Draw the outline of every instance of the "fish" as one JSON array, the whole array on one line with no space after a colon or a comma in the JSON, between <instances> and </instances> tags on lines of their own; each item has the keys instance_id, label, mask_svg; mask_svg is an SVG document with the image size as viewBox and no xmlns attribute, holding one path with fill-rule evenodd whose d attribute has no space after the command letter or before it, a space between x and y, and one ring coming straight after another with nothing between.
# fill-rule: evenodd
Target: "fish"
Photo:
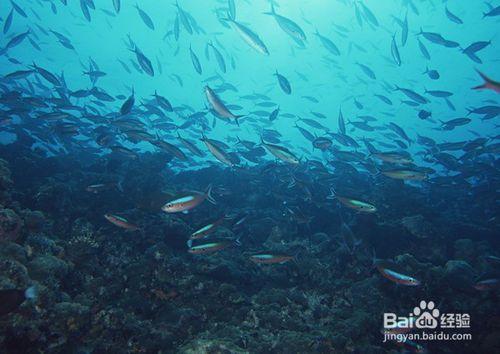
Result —
<instances>
[{"instance_id":1,"label":"fish","mask_svg":"<svg viewBox=\"0 0 500 354\"><path fill-rule=\"evenodd\" d=\"M262 136L261 137L261 144L274 156L278 159L287 163L295 165L300 163L300 160L289 150L285 147L273 144L267 143L264 140Z\"/></svg>"},{"instance_id":2,"label":"fish","mask_svg":"<svg viewBox=\"0 0 500 354\"><path fill-rule=\"evenodd\" d=\"M135 7L137 10L142 20L147 27L154 31L155 29L154 23L153 22L147 13L141 9L137 3L136 3Z\"/></svg>"},{"instance_id":3,"label":"fish","mask_svg":"<svg viewBox=\"0 0 500 354\"><path fill-rule=\"evenodd\" d=\"M266 253L260 253L249 256L249 259L253 262L257 264L283 264L289 262L290 260L294 260L294 256L286 255L287 254Z\"/></svg>"},{"instance_id":4,"label":"fish","mask_svg":"<svg viewBox=\"0 0 500 354\"><path fill-rule=\"evenodd\" d=\"M414 161L410 157L405 154L392 152L377 152L370 155L381 160L385 162L400 164L410 164Z\"/></svg>"},{"instance_id":5,"label":"fish","mask_svg":"<svg viewBox=\"0 0 500 354\"><path fill-rule=\"evenodd\" d=\"M396 35L394 34L392 38L391 47L391 54L395 63L399 66L401 66L401 59L399 51L397 45L395 37Z\"/></svg>"},{"instance_id":6,"label":"fish","mask_svg":"<svg viewBox=\"0 0 500 354\"><path fill-rule=\"evenodd\" d=\"M222 149L223 148L213 141L203 136L201 140L201 141L205 143L210 152L217 160L230 167L234 167L236 164L233 160L232 156L228 153Z\"/></svg>"},{"instance_id":7,"label":"fish","mask_svg":"<svg viewBox=\"0 0 500 354\"><path fill-rule=\"evenodd\" d=\"M115 11L118 15L121 9L121 0L113 0L113 6L115 10Z\"/></svg>"},{"instance_id":8,"label":"fish","mask_svg":"<svg viewBox=\"0 0 500 354\"><path fill-rule=\"evenodd\" d=\"M122 188L120 183L100 183L96 184L89 185L84 189L88 192L92 192L91 193L97 194L103 191L111 189L116 188L120 190Z\"/></svg>"},{"instance_id":9,"label":"fish","mask_svg":"<svg viewBox=\"0 0 500 354\"><path fill-rule=\"evenodd\" d=\"M463 21L457 16L451 12L448 8L448 6L446 6L445 9L445 13L448 19L453 22L457 24L463 24Z\"/></svg>"},{"instance_id":10,"label":"fish","mask_svg":"<svg viewBox=\"0 0 500 354\"><path fill-rule=\"evenodd\" d=\"M279 74L277 70L276 69L275 76L277 77L279 85L285 94L290 95L292 91L291 88L291 86L287 78L280 74Z\"/></svg>"},{"instance_id":11,"label":"fish","mask_svg":"<svg viewBox=\"0 0 500 354\"><path fill-rule=\"evenodd\" d=\"M495 290L500 289L500 279L496 278L490 278L492 279L487 279L479 281L474 284L474 287L476 290L483 291Z\"/></svg>"},{"instance_id":12,"label":"fish","mask_svg":"<svg viewBox=\"0 0 500 354\"><path fill-rule=\"evenodd\" d=\"M212 233L224 222L225 218L225 216L223 216L215 221L197 230L190 235L190 239L199 239L203 238Z\"/></svg>"},{"instance_id":13,"label":"fish","mask_svg":"<svg viewBox=\"0 0 500 354\"><path fill-rule=\"evenodd\" d=\"M330 188L330 195L326 199L337 199L340 203L349 208L355 210L359 212L368 213L373 213L377 212L377 208L373 205L369 203L348 197L343 196L339 196L333 188Z\"/></svg>"},{"instance_id":14,"label":"fish","mask_svg":"<svg viewBox=\"0 0 500 354\"><path fill-rule=\"evenodd\" d=\"M217 115L224 118L231 119L235 121L238 126L239 124L238 119L244 115L235 115L229 111L229 110L212 89L207 85L206 85L204 89L206 97L211 106Z\"/></svg>"},{"instance_id":15,"label":"fish","mask_svg":"<svg viewBox=\"0 0 500 354\"><path fill-rule=\"evenodd\" d=\"M316 29L315 35L319 38L323 46L331 53L336 56L338 56L341 54L338 48L334 42L328 38L320 34L318 30Z\"/></svg>"},{"instance_id":16,"label":"fish","mask_svg":"<svg viewBox=\"0 0 500 354\"><path fill-rule=\"evenodd\" d=\"M5 316L15 311L27 300L33 300L37 298L37 290L35 286L31 286L26 289L6 289L0 290L0 317Z\"/></svg>"},{"instance_id":17,"label":"fish","mask_svg":"<svg viewBox=\"0 0 500 354\"><path fill-rule=\"evenodd\" d=\"M273 110L269 116L269 121L271 121L271 122L277 119L280 111L280 107L278 106L277 108Z\"/></svg>"},{"instance_id":18,"label":"fish","mask_svg":"<svg viewBox=\"0 0 500 354\"><path fill-rule=\"evenodd\" d=\"M135 231L139 230L139 227L131 223L126 219L122 217L116 215L110 214L106 214L105 213L104 218L114 225L127 230L128 231Z\"/></svg>"},{"instance_id":19,"label":"fish","mask_svg":"<svg viewBox=\"0 0 500 354\"><path fill-rule=\"evenodd\" d=\"M215 200L211 194L212 189L212 185L209 185L205 192L193 191L181 197L172 200L164 204L161 208L161 210L167 213L176 213L180 212L185 213L191 210L201 204L206 200L213 204L217 204Z\"/></svg>"},{"instance_id":20,"label":"fish","mask_svg":"<svg viewBox=\"0 0 500 354\"><path fill-rule=\"evenodd\" d=\"M185 147L191 152L195 155L199 157L204 157L205 155L194 143L189 140L184 138L180 136L179 132L178 131L177 136L178 138Z\"/></svg>"},{"instance_id":21,"label":"fish","mask_svg":"<svg viewBox=\"0 0 500 354\"><path fill-rule=\"evenodd\" d=\"M500 14L500 5L494 8L491 8L490 11L483 13L483 18L488 17L492 17L499 16Z\"/></svg>"},{"instance_id":22,"label":"fish","mask_svg":"<svg viewBox=\"0 0 500 354\"><path fill-rule=\"evenodd\" d=\"M332 140L329 139L325 137L317 137L312 141L313 147L318 149L322 151L326 151L327 150L331 147L333 143Z\"/></svg>"},{"instance_id":23,"label":"fish","mask_svg":"<svg viewBox=\"0 0 500 354\"><path fill-rule=\"evenodd\" d=\"M212 42L209 42L208 45L212 48L217 62L220 70L224 73L226 73L226 66L224 58L217 48L214 46Z\"/></svg>"},{"instance_id":24,"label":"fish","mask_svg":"<svg viewBox=\"0 0 500 354\"><path fill-rule=\"evenodd\" d=\"M427 49L423 43L418 39L417 41L418 43L419 49L422 54L427 60L431 60L431 57Z\"/></svg>"},{"instance_id":25,"label":"fish","mask_svg":"<svg viewBox=\"0 0 500 354\"><path fill-rule=\"evenodd\" d=\"M396 89L394 90L400 91L404 94L410 99L416 102L421 104L425 104L429 102L428 101L426 98L412 90L407 88L402 88L396 85Z\"/></svg>"},{"instance_id":26,"label":"fish","mask_svg":"<svg viewBox=\"0 0 500 354\"><path fill-rule=\"evenodd\" d=\"M273 16L276 21L281 29L287 34L294 39L302 42L306 40L306 36L304 32L300 26L289 18L283 16L276 13L273 2L271 5L271 12L265 12L264 14L268 15Z\"/></svg>"},{"instance_id":27,"label":"fish","mask_svg":"<svg viewBox=\"0 0 500 354\"><path fill-rule=\"evenodd\" d=\"M188 251L189 253L198 255L199 254L208 254L216 252L227 248L234 244L233 242L227 241L222 241L218 242L210 242L197 245L193 246L192 243L188 243L188 247L189 247Z\"/></svg>"},{"instance_id":28,"label":"fish","mask_svg":"<svg viewBox=\"0 0 500 354\"><path fill-rule=\"evenodd\" d=\"M249 46L258 52L265 55L269 55L269 51L264 43L259 37L259 36L247 27L232 19L227 19L230 23L231 26Z\"/></svg>"},{"instance_id":29,"label":"fish","mask_svg":"<svg viewBox=\"0 0 500 354\"><path fill-rule=\"evenodd\" d=\"M497 93L500 93L500 82L494 80L477 70L476 70L483 80L484 82L483 84L476 86L471 89L475 90L479 90L486 89L491 90Z\"/></svg>"},{"instance_id":30,"label":"fish","mask_svg":"<svg viewBox=\"0 0 500 354\"><path fill-rule=\"evenodd\" d=\"M140 66L144 72L150 76L154 76L154 70L151 62L140 50L136 45L133 51L136 55L136 58Z\"/></svg>"},{"instance_id":31,"label":"fish","mask_svg":"<svg viewBox=\"0 0 500 354\"><path fill-rule=\"evenodd\" d=\"M426 70L423 74L429 75L427 76L433 80L436 80L440 78L439 72L436 70L429 70L428 66L427 68L426 66Z\"/></svg>"},{"instance_id":32,"label":"fish","mask_svg":"<svg viewBox=\"0 0 500 354\"><path fill-rule=\"evenodd\" d=\"M383 276L388 279L397 284L409 286L417 286L421 285L421 281L413 277L400 273L388 268L384 261L375 261L375 265L377 269L381 274Z\"/></svg>"},{"instance_id":33,"label":"fish","mask_svg":"<svg viewBox=\"0 0 500 354\"><path fill-rule=\"evenodd\" d=\"M423 172L415 170L407 169L395 169L393 170L389 170L381 171L381 174L394 179L404 180L408 180L421 181L427 179L427 174Z\"/></svg>"},{"instance_id":34,"label":"fish","mask_svg":"<svg viewBox=\"0 0 500 354\"><path fill-rule=\"evenodd\" d=\"M134 105L135 100L134 96L134 92L132 92L132 93L122 105L120 109L120 115L126 115L130 113Z\"/></svg>"},{"instance_id":35,"label":"fish","mask_svg":"<svg viewBox=\"0 0 500 354\"><path fill-rule=\"evenodd\" d=\"M193 66L198 74L202 75L202 68L199 60L197 56L192 49L191 44L189 48L190 54L190 55Z\"/></svg>"}]
</instances>

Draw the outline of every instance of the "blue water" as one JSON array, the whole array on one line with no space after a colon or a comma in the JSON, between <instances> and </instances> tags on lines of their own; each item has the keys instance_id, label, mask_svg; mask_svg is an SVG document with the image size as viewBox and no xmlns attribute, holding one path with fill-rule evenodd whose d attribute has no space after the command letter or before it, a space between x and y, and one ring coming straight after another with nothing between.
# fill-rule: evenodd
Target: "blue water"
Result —
<instances>
[{"instance_id":1,"label":"blue water","mask_svg":"<svg viewBox=\"0 0 500 354\"><path fill-rule=\"evenodd\" d=\"M352 284L376 275L381 295L403 315L422 299L460 304L448 310L473 313L476 319L496 309L497 286L487 287L484 307L479 308L478 280L499 278L498 268L499 244L492 236L498 232L499 149L500 1L335 0L183 0L179 1L131 0L1 0L0 5L0 152L12 173L13 183L5 183L6 198L0 204L23 216L22 208L42 211L46 216L45 231L22 230L23 236L0 236L26 247L42 233L61 247L39 252L66 260L62 248L77 268L81 259L71 254L70 236L82 221L117 238L132 233L149 241L117 245L130 259L164 257L147 247L165 242L147 237L178 222L185 227L166 248L185 268L226 264L223 255L208 259L186 254L211 237L185 245L190 233L218 219L229 232L215 234L231 242L229 268L240 269L243 256L268 248L288 257L277 269L257 275L264 284L236 290L240 296L257 296L262 288L323 292L287 273L296 267L321 272L306 260L316 259L335 268L341 262L335 257L324 257L343 247L352 253L342 262L362 269L354 275L345 270L343 283L331 287L353 292ZM308 330L296 330L297 336L322 332L310 347L278 346L275 352L348 352L354 345L329 336L311 324ZM401 274L415 274L425 285L414 292L372 273L375 257L388 258L402 266ZM492 352L500 346L483 339L498 330L493 325L474 329L474 346L430 344L430 352ZM196 209L171 214L162 212L160 206L175 202L180 191L196 191L202 197L210 184L217 204L204 199ZM43 304L50 309L58 294L85 291L82 280L90 271L83 266L80 274L73 273L49 286L53 296ZM206 327L177 335L166 346L138 341L148 353L162 348L176 352L210 327ZM209 338L230 340L251 352L274 352L264 338L267 334L243 345L230 335ZM356 350L381 353L397 347L381 346L380 334L366 329L367 340ZM83 339L76 347L91 350L117 350L96 341L83 326L77 330ZM450 259L466 262L471 275L464 281L448 276ZM138 310L123 295L117 306L157 325L150 308ZM391 238L409 231L403 218L416 215L420 229L410 241ZM90 256L112 265L122 254L115 249L103 248ZM314 236L321 232L343 238L315 251ZM24 337L17 332L12 342L0 336L3 348L20 348ZM417 173L417 178L392 178L384 173L397 169ZM205 154L197 157L178 138L179 133ZM473 253L461 252L460 239L474 240ZM436 266L447 280L440 287L429 268ZM30 286L31 281L6 281L7 288ZM422 261L416 265L397 258L407 253ZM155 92L169 101L173 109L165 109L154 96ZM50 340L30 344L29 350L48 348ZM151 62L154 75L138 59L137 52ZM181 301L179 308L197 307L196 300ZM381 314L366 308L376 327ZM281 87L277 72L290 85L291 93ZM214 91L219 106L207 96L206 85ZM234 281L218 276L214 288ZM110 95L109 101L95 96L95 89ZM355 240L346 240L346 228L354 230ZM254 142L252 149L237 143L238 139ZM64 117L45 119L44 114L58 112ZM284 236L267 244L265 235ZM360 210L358 202L367 203L372 211ZM52 74L59 83L50 82L42 71ZM477 88L486 82L481 73L491 80L489 87ZM297 124L312 136L310 140L297 129ZM347 131L342 132L339 116L343 116ZM97 244L115 245L113 237ZM329 50L318 34L333 43ZM312 145L326 138L326 148ZM107 297L102 308L110 309L112 302ZM342 333L356 344L360 338ZM225 307L229 314L241 305ZM461 118L455 126L443 123ZM175 147L159 147L161 140ZM274 110L280 108L275 119L269 119ZM212 148L200 139L212 139ZM129 151L123 154L116 151L117 146ZM102 133L111 140L98 141ZM170 302L169 294L157 297ZM258 155L246 160L244 153ZM430 78L429 69L439 77ZM207 271L201 267L194 276ZM94 71L94 79L84 72ZM447 294L442 288L457 290ZM465 291L457 283L467 284Z\"/></svg>"}]
</instances>

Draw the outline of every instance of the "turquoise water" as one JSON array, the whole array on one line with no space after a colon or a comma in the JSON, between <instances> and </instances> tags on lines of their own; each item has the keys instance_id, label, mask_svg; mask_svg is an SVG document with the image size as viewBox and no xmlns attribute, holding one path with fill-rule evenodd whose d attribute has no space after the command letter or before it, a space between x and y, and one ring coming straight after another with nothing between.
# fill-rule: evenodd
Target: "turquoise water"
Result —
<instances>
[{"instance_id":1,"label":"turquoise water","mask_svg":"<svg viewBox=\"0 0 500 354\"><path fill-rule=\"evenodd\" d=\"M497 298L500 287L499 182L500 2L417 0L179 0L0 0L0 342L0 352L17 353L126 353L389 353L500 353ZM463 341L385 341L381 317L388 312L404 316L412 310L437 317L434 306L443 313L469 313L472 337Z\"/></svg>"}]
</instances>

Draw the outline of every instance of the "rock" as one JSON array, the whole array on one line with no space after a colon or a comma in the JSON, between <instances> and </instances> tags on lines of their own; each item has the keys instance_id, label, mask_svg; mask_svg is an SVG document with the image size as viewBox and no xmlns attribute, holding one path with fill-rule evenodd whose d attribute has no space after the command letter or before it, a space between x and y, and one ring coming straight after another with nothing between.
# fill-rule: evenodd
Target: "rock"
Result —
<instances>
[{"instance_id":1,"label":"rock","mask_svg":"<svg viewBox=\"0 0 500 354\"><path fill-rule=\"evenodd\" d=\"M474 282L476 275L474 270L467 262L459 260L451 260L446 263L444 273L444 278L447 284L452 287L456 289L466 289L471 288Z\"/></svg>"},{"instance_id":2,"label":"rock","mask_svg":"<svg viewBox=\"0 0 500 354\"><path fill-rule=\"evenodd\" d=\"M49 255L45 255L43 256L39 256L32 260L28 265L29 273L31 276L33 278L41 281L48 277L52 277L61 278L65 276L69 271L70 267L67 263L60 259L56 257Z\"/></svg>"},{"instance_id":3,"label":"rock","mask_svg":"<svg viewBox=\"0 0 500 354\"><path fill-rule=\"evenodd\" d=\"M180 348L179 353L184 354L211 354L215 353L222 354L239 354L250 353L246 351L230 342L219 340L202 339L198 339L190 342L186 345Z\"/></svg>"},{"instance_id":4,"label":"rock","mask_svg":"<svg viewBox=\"0 0 500 354\"><path fill-rule=\"evenodd\" d=\"M0 240L15 241L18 239L20 231L22 224L22 220L13 210L9 209L0 209Z\"/></svg>"},{"instance_id":5,"label":"rock","mask_svg":"<svg viewBox=\"0 0 500 354\"><path fill-rule=\"evenodd\" d=\"M42 229L45 223L45 218L44 214L40 211L25 210L23 213L24 224L28 230L28 231L33 232L40 232Z\"/></svg>"},{"instance_id":6,"label":"rock","mask_svg":"<svg viewBox=\"0 0 500 354\"><path fill-rule=\"evenodd\" d=\"M14 259L15 260L21 263L25 264L27 260L27 253L25 249L20 245L16 243L10 242L0 242L0 258Z\"/></svg>"},{"instance_id":7,"label":"rock","mask_svg":"<svg viewBox=\"0 0 500 354\"><path fill-rule=\"evenodd\" d=\"M401 220L401 224L405 227L407 231L417 238L425 238L434 236L435 232L433 227L431 223L427 222L422 215L415 215L413 216L405 217Z\"/></svg>"}]
</instances>

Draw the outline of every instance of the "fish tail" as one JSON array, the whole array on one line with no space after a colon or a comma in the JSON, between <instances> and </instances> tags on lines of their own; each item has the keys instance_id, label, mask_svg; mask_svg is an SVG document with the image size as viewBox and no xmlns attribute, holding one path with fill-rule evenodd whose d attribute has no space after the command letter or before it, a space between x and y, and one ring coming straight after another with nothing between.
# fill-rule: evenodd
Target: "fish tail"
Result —
<instances>
[{"instance_id":1,"label":"fish tail","mask_svg":"<svg viewBox=\"0 0 500 354\"><path fill-rule=\"evenodd\" d=\"M476 69L477 72L481 77L484 81L482 84L471 88L471 89L476 90L488 88L491 83L491 79L490 79L484 74L478 70Z\"/></svg>"},{"instance_id":2,"label":"fish tail","mask_svg":"<svg viewBox=\"0 0 500 354\"><path fill-rule=\"evenodd\" d=\"M216 203L216 202L211 193L212 191L212 184L210 184L207 188L206 193L206 197L209 202L215 205Z\"/></svg>"},{"instance_id":3,"label":"fish tail","mask_svg":"<svg viewBox=\"0 0 500 354\"><path fill-rule=\"evenodd\" d=\"M336 199L336 192L334 188L332 187L330 187L330 193L326 198L331 200Z\"/></svg>"},{"instance_id":4,"label":"fish tail","mask_svg":"<svg viewBox=\"0 0 500 354\"><path fill-rule=\"evenodd\" d=\"M32 287L27 288L24 293L26 299L34 299L36 298L38 294L37 290L35 286L30 286Z\"/></svg>"}]
</instances>

